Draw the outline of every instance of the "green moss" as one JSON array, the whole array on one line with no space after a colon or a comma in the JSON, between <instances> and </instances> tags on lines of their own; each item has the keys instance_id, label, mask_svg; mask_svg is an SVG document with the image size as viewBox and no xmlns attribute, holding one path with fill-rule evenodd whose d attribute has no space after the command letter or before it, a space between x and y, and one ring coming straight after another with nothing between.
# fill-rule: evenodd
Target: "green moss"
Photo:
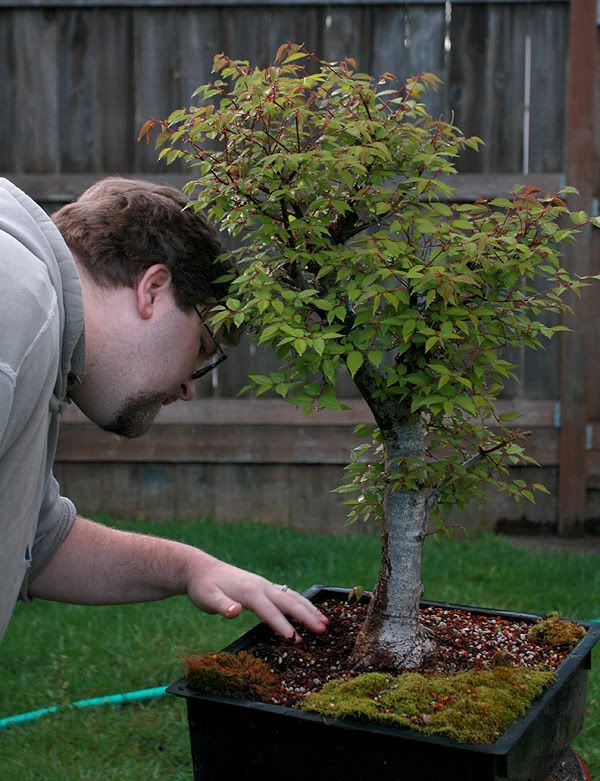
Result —
<instances>
[{"instance_id":1,"label":"green moss","mask_svg":"<svg viewBox=\"0 0 600 781\"><path fill-rule=\"evenodd\" d=\"M534 698L538 696L554 678L554 673L544 670L512 666L486 670L475 670L449 675L423 675L416 673L406 673L396 676L390 674L368 673L352 679L330 681L321 691L305 696L301 708L328 716L366 719L375 722L406 727L423 733L444 735L460 742L491 743L498 739L513 721L524 713Z\"/></svg>"},{"instance_id":2,"label":"green moss","mask_svg":"<svg viewBox=\"0 0 600 781\"><path fill-rule=\"evenodd\" d=\"M567 621L560 618L558 613L550 613L531 627L528 631L529 638L543 641L554 647L564 646L568 648L572 648L577 645L587 631L584 627L572 622Z\"/></svg>"},{"instance_id":3,"label":"green moss","mask_svg":"<svg viewBox=\"0 0 600 781\"><path fill-rule=\"evenodd\" d=\"M222 653L199 655L190 655L183 657L187 667L187 682L189 687L205 693L260 701L269 701L277 690L277 681L266 663L243 651L237 654Z\"/></svg>"}]
</instances>

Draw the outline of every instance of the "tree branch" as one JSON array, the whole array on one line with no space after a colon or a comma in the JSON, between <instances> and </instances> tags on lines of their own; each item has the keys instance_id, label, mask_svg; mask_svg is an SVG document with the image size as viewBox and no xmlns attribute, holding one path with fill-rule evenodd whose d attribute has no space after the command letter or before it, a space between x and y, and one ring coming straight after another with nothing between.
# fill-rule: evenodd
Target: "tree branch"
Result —
<instances>
[{"instance_id":1,"label":"tree branch","mask_svg":"<svg viewBox=\"0 0 600 781\"><path fill-rule=\"evenodd\" d=\"M478 453L472 456L462 463L460 467L467 470L471 468L494 452L511 443L513 439L508 439L496 444L494 447L488 449L480 448ZM450 482L456 478L456 474L454 472L439 483L426 500L427 509L431 510L440 494ZM521 432L521 436L529 436L531 432Z\"/></svg>"}]
</instances>

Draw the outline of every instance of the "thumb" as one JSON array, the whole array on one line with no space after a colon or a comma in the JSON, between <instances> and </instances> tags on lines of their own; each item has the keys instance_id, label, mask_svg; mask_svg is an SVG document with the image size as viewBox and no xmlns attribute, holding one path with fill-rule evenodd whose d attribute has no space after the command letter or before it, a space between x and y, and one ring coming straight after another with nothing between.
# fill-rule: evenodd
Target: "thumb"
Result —
<instances>
[{"instance_id":1,"label":"thumb","mask_svg":"<svg viewBox=\"0 0 600 781\"><path fill-rule=\"evenodd\" d=\"M222 613L223 616L227 618L235 618L241 614L242 608L241 603L233 602L229 601L228 605Z\"/></svg>"},{"instance_id":2,"label":"thumb","mask_svg":"<svg viewBox=\"0 0 600 781\"><path fill-rule=\"evenodd\" d=\"M227 618L236 618L242 612L242 605L238 602L234 600L221 590L219 590L212 595L211 604L211 610Z\"/></svg>"},{"instance_id":3,"label":"thumb","mask_svg":"<svg viewBox=\"0 0 600 781\"><path fill-rule=\"evenodd\" d=\"M188 595L196 605L207 613L219 614L227 618L236 618L242 612L242 605L230 597L221 590L217 589L212 590L210 594L197 594L194 590L190 589Z\"/></svg>"}]
</instances>

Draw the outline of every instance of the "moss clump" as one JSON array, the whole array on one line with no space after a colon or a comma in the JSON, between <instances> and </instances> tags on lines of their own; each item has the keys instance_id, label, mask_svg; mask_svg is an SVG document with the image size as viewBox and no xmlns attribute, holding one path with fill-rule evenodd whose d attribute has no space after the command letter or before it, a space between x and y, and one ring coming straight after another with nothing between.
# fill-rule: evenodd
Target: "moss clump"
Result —
<instances>
[{"instance_id":1,"label":"moss clump","mask_svg":"<svg viewBox=\"0 0 600 781\"><path fill-rule=\"evenodd\" d=\"M559 647L563 646L570 649L576 646L585 635L587 630L583 627L573 622L567 621L560 618L558 613L550 613L531 627L528 631L528 636L530 639L544 642L554 647Z\"/></svg>"},{"instance_id":2,"label":"moss clump","mask_svg":"<svg viewBox=\"0 0 600 781\"><path fill-rule=\"evenodd\" d=\"M239 699L248 699L267 702L271 700L278 689L277 681L267 665L247 652L242 651L238 654L222 653L199 655L188 655L183 657L187 667L187 682L189 687L209 694L221 695Z\"/></svg>"},{"instance_id":3,"label":"moss clump","mask_svg":"<svg viewBox=\"0 0 600 781\"><path fill-rule=\"evenodd\" d=\"M423 733L444 735L460 742L491 743L498 739L513 721L524 713L530 704L554 679L554 673L544 670L512 666L486 670L475 670L449 675L423 675L416 673L406 673L396 676L390 674L368 673L352 679L330 681L318 692L306 696L300 707L328 716L366 719L373 722L403 726Z\"/></svg>"}]
</instances>

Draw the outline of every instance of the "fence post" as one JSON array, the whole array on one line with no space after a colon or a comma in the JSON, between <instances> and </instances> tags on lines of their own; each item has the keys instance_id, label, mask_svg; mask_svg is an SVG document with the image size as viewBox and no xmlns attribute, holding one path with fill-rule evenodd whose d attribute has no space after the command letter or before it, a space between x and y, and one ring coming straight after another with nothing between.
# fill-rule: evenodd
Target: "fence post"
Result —
<instances>
[{"instance_id":1,"label":"fence post","mask_svg":"<svg viewBox=\"0 0 600 781\"><path fill-rule=\"evenodd\" d=\"M560 381L561 409L558 528L560 536L573 536L583 533L585 518L587 471L585 429L588 419L587 398L586 346L591 335L586 333L591 320L586 317L589 300L585 290L581 298L571 302L577 315L574 324L572 316L564 316L564 322L575 332L561 334ZM565 164L568 184L576 187L581 194L570 199L570 208L591 212L597 179L597 123L596 112L598 68L598 32L596 22L596 0L571 0L569 19L569 57L566 156ZM581 275L589 274L591 267L592 229L587 227L580 234L575 245L568 250L566 258L570 272Z\"/></svg>"}]
</instances>

